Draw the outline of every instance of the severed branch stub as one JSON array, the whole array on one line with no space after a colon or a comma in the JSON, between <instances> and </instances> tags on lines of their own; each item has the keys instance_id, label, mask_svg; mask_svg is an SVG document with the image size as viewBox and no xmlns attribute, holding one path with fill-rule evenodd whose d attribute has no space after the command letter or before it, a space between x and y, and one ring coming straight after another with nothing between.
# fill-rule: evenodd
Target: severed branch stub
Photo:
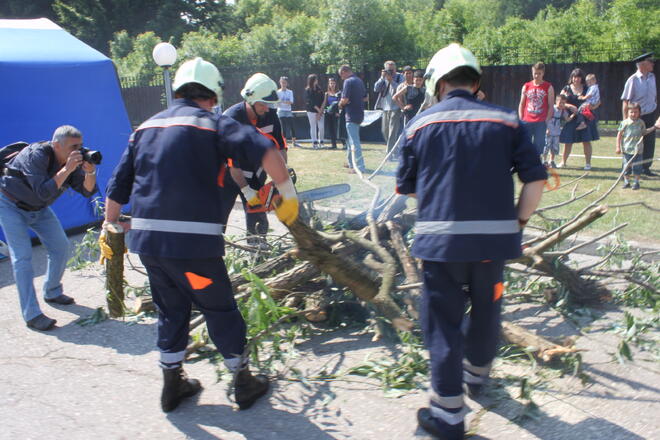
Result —
<instances>
[{"instance_id":1,"label":"severed branch stub","mask_svg":"<svg viewBox=\"0 0 660 440\"><path fill-rule=\"evenodd\" d=\"M106 277L106 292L108 309L110 317L120 317L124 315L124 254L126 249L124 239L124 231L121 225L114 223L106 223L104 226L106 237L106 242L112 251L112 258L105 259Z\"/></svg>"},{"instance_id":2,"label":"severed branch stub","mask_svg":"<svg viewBox=\"0 0 660 440\"><path fill-rule=\"evenodd\" d=\"M502 336L508 343L516 345L528 351L543 362L550 362L556 357L566 354L579 351L578 349L555 344L517 325L507 321L502 321Z\"/></svg>"}]
</instances>

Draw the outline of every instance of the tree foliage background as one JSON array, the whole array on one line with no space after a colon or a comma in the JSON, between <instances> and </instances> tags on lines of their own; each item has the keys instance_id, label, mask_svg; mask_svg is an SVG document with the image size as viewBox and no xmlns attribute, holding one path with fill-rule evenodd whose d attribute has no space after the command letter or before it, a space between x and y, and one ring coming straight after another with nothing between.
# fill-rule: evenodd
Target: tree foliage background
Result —
<instances>
[{"instance_id":1,"label":"tree foliage background","mask_svg":"<svg viewBox=\"0 0 660 440\"><path fill-rule=\"evenodd\" d=\"M5 0L0 5L0 18L26 18L47 17L92 46L113 58L121 76L152 76L159 72L151 58L151 49L158 41L171 41L179 50L179 61L196 56L201 56L215 63L224 71L254 70L264 66L285 68L292 72L331 71L346 61L359 69L365 66L375 67L387 59L422 67L438 49L451 42L461 42L475 51L484 64L528 64L541 60L547 62L574 62L627 60L642 50L660 49L660 3L656 0L437 0L417 3L404 0L237 0L231 4L223 0L30 0Z\"/></svg>"}]
</instances>

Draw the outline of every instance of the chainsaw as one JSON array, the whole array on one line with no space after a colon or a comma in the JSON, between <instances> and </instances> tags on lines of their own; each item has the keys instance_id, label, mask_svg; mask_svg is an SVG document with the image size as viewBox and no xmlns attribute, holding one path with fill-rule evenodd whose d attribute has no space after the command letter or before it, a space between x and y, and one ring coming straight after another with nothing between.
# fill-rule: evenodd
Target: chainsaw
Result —
<instances>
[{"instance_id":1,"label":"chainsaw","mask_svg":"<svg viewBox=\"0 0 660 440\"><path fill-rule=\"evenodd\" d=\"M299 192L297 195L300 203L310 202L322 199L334 197L349 192L351 188L349 184L336 184ZM258 192L258 196L261 203L252 207L248 206L247 213L269 212L275 209L278 201L281 197L272 181L262 187ZM295 182L293 175L291 179Z\"/></svg>"}]
</instances>

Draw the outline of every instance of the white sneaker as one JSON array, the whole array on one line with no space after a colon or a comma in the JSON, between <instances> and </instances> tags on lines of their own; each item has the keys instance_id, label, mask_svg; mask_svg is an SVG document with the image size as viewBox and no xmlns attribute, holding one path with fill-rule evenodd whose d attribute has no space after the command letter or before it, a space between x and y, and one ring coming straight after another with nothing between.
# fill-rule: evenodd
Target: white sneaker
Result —
<instances>
[{"instance_id":1,"label":"white sneaker","mask_svg":"<svg viewBox=\"0 0 660 440\"><path fill-rule=\"evenodd\" d=\"M586 164L584 168L585 171L587 171L591 170L591 166L590 164Z\"/></svg>"}]
</instances>

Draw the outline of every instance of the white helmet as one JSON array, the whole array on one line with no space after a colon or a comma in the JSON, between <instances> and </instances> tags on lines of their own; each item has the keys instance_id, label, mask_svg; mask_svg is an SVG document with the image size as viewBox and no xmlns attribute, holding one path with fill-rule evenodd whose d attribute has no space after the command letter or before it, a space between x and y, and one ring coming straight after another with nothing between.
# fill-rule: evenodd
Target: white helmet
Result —
<instances>
[{"instance_id":1,"label":"white helmet","mask_svg":"<svg viewBox=\"0 0 660 440\"><path fill-rule=\"evenodd\" d=\"M222 76L218 70L213 64L198 57L187 61L180 66L176 72L173 84L174 91L178 90L182 86L189 83L197 83L207 88L216 94L218 101L222 98L224 82Z\"/></svg>"},{"instance_id":2,"label":"white helmet","mask_svg":"<svg viewBox=\"0 0 660 440\"><path fill-rule=\"evenodd\" d=\"M435 92L437 82L457 68L466 66L472 68L480 75L482 72L479 64L473 53L468 49L463 47L457 43L452 43L437 52L432 58L428 65L424 76L427 93L433 96Z\"/></svg>"},{"instance_id":3,"label":"white helmet","mask_svg":"<svg viewBox=\"0 0 660 440\"><path fill-rule=\"evenodd\" d=\"M276 104L279 100L277 93L277 85L273 80L263 73L256 73L249 78L241 91L241 95L247 103L252 105L257 102L262 102L268 104Z\"/></svg>"}]
</instances>

